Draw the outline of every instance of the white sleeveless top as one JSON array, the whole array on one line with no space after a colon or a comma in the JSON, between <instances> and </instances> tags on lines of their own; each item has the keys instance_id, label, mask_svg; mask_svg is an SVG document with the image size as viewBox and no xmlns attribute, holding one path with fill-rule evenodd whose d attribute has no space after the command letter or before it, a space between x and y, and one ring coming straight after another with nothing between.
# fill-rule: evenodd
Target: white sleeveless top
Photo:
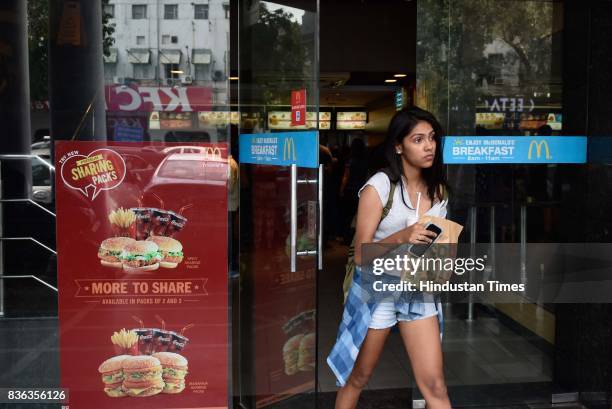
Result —
<instances>
[{"instance_id":1,"label":"white sleeveless top","mask_svg":"<svg viewBox=\"0 0 612 409\"><path fill-rule=\"evenodd\" d=\"M418 194L418 201L416 207L412 204L409 195L405 190L397 186L394 191L393 204L388 214L377 227L373 240L375 242L379 241L417 222L418 218L417 213L420 206L420 194ZM390 181L387 175L383 172L378 172L370 178L362 188L358 192L359 197L364 188L369 185L373 186L377 190L383 209L387 203L390 190ZM447 214L447 199L441 201L437 200L425 214L445 218ZM404 192L405 203L402 199L402 189Z\"/></svg>"}]
</instances>

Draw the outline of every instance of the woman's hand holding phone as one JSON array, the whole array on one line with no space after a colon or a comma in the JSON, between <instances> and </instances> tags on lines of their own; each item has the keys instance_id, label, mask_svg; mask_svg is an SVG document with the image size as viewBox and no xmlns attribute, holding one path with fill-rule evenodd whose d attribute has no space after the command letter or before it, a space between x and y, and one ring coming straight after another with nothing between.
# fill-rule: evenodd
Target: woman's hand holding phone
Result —
<instances>
[{"instance_id":1,"label":"woman's hand holding phone","mask_svg":"<svg viewBox=\"0 0 612 409\"><path fill-rule=\"evenodd\" d=\"M400 241L404 243L417 244L427 244L432 243L437 236L438 235L434 232L426 229L425 225L421 223L417 222L406 228L401 231L401 236Z\"/></svg>"}]
</instances>

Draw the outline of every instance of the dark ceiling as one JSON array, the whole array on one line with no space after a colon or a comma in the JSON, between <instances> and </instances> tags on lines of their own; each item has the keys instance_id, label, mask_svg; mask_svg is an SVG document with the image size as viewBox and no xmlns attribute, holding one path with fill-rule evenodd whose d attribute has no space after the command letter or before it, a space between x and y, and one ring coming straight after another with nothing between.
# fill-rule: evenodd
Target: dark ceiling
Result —
<instances>
[{"instance_id":1,"label":"dark ceiling","mask_svg":"<svg viewBox=\"0 0 612 409\"><path fill-rule=\"evenodd\" d=\"M381 104L393 104L396 86L414 84L416 73L416 1L394 0L320 0L320 75L321 79L320 98L321 105L336 106L359 106L368 107ZM408 75L392 85L384 82L399 73Z\"/></svg>"},{"instance_id":2,"label":"dark ceiling","mask_svg":"<svg viewBox=\"0 0 612 409\"><path fill-rule=\"evenodd\" d=\"M416 1L396 0L320 0L320 72L392 72L415 73L416 67Z\"/></svg>"}]
</instances>

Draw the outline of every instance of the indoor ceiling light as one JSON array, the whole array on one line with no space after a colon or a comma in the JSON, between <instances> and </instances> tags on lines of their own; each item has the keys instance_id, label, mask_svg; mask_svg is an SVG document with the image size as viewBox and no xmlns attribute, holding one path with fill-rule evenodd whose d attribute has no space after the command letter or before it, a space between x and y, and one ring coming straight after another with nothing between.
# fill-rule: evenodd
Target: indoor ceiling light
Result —
<instances>
[{"instance_id":1,"label":"indoor ceiling light","mask_svg":"<svg viewBox=\"0 0 612 409\"><path fill-rule=\"evenodd\" d=\"M171 70L171 73L174 74L183 74L183 71L181 70Z\"/></svg>"},{"instance_id":2,"label":"indoor ceiling light","mask_svg":"<svg viewBox=\"0 0 612 409\"><path fill-rule=\"evenodd\" d=\"M229 80L235 81L239 80L239 77L237 76L231 76L230 75Z\"/></svg>"},{"instance_id":3,"label":"indoor ceiling light","mask_svg":"<svg viewBox=\"0 0 612 409\"><path fill-rule=\"evenodd\" d=\"M394 77L399 78L403 78L407 76L406 74L395 74Z\"/></svg>"},{"instance_id":4,"label":"indoor ceiling light","mask_svg":"<svg viewBox=\"0 0 612 409\"><path fill-rule=\"evenodd\" d=\"M386 78L385 83L393 83L397 82L397 79L387 79Z\"/></svg>"}]
</instances>

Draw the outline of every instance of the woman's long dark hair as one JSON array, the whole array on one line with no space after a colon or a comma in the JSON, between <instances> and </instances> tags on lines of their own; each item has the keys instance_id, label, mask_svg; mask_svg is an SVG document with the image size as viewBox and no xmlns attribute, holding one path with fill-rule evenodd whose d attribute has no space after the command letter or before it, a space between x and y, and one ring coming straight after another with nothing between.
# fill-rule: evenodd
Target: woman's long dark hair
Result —
<instances>
[{"instance_id":1,"label":"woman's long dark hair","mask_svg":"<svg viewBox=\"0 0 612 409\"><path fill-rule=\"evenodd\" d=\"M392 119L389 126L385 143L385 156L387 167L383 170L388 176L392 183L399 183L403 174L403 169L401 155L396 153L396 146L402 143L403 139L410 134L420 121L426 121L431 125L435 134L434 139L436 142L435 155L432 167L422 169L421 174L427 185L427 193L433 205L436 198L441 201L443 198L443 188L448 192L448 188L445 168L443 164L442 152L443 130L440 124L434 116L429 112L415 106L402 109L395 114ZM400 184L402 199L407 206L403 193L403 183Z\"/></svg>"}]
</instances>

